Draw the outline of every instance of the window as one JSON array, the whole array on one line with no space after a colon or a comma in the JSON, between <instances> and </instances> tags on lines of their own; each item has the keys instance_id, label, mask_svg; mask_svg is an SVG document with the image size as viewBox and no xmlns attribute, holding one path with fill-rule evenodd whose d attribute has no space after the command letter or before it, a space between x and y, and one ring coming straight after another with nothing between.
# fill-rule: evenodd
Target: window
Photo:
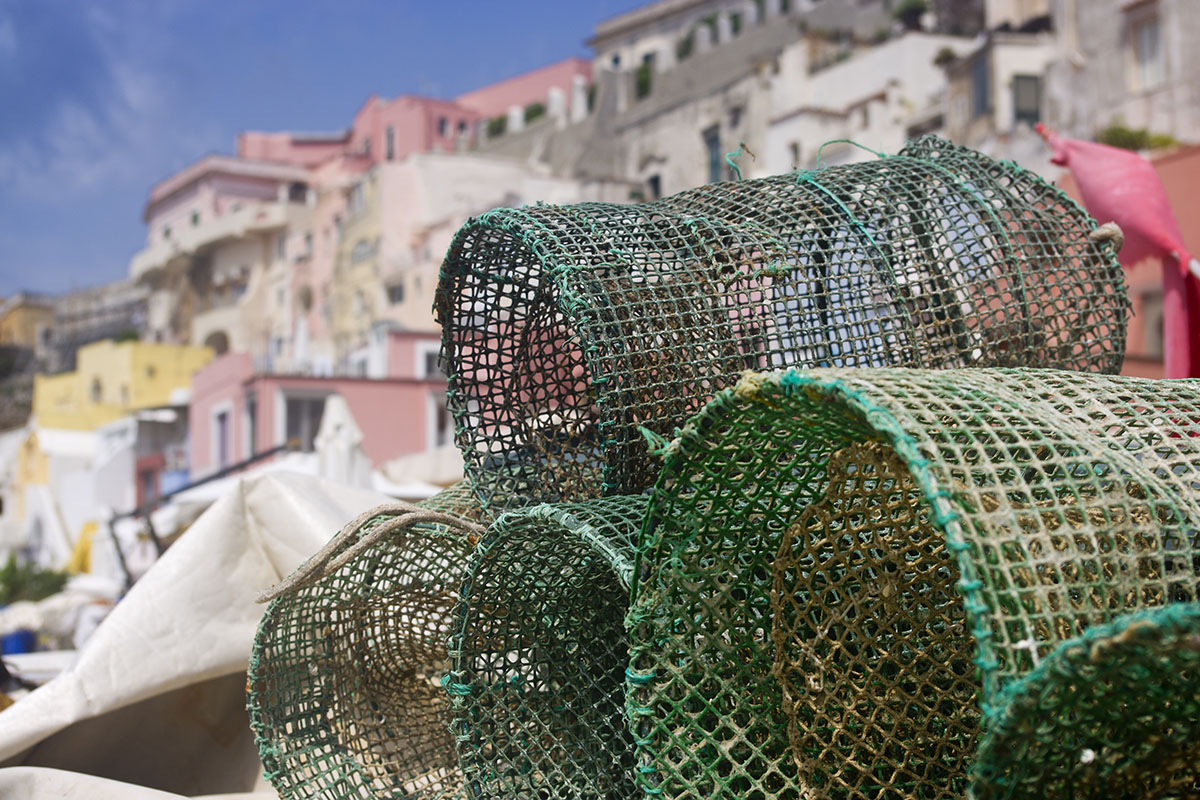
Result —
<instances>
[{"instance_id":1,"label":"window","mask_svg":"<svg viewBox=\"0 0 1200 800\"><path fill-rule=\"evenodd\" d=\"M371 153L371 138L366 138L363 143L363 155L370 159Z\"/></svg>"},{"instance_id":2,"label":"window","mask_svg":"<svg viewBox=\"0 0 1200 800\"><path fill-rule=\"evenodd\" d=\"M247 446L246 448L247 458L251 458L257 454L257 397L255 393L247 393L245 397L245 409L247 433Z\"/></svg>"},{"instance_id":3,"label":"window","mask_svg":"<svg viewBox=\"0 0 1200 800\"><path fill-rule=\"evenodd\" d=\"M371 241L364 239L360 239L355 244L351 252L351 264L356 265L368 260L374 255L375 248Z\"/></svg>"},{"instance_id":4,"label":"window","mask_svg":"<svg viewBox=\"0 0 1200 800\"><path fill-rule=\"evenodd\" d=\"M661 179L660 175L657 174L647 177L647 190L649 199L654 200L661 198L662 194Z\"/></svg>"},{"instance_id":5,"label":"window","mask_svg":"<svg viewBox=\"0 0 1200 800\"><path fill-rule=\"evenodd\" d=\"M984 115L988 112L990 107L989 86L989 66L986 52L975 59L971 65L970 70L971 98L971 118L975 119Z\"/></svg>"},{"instance_id":6,"label":"window","mask_svg":"<svg viewBox=\"0 0 1200 800\"><path fill-rule=\"evenodd\" d=\"M621 59L620 54L614 54L611 58L611 65L615 70L621 66Z\"/></svg>"},{"instance_id":7,"label":"window","mask_svg":"<svg viewBox=\"0 0 1200 800\"><path fill-rule=\"evenodd\" d=\"M719 130L715 125L702 133L708 164L708 183L717 182L722 180L724 170L721 150Z\"/></svg>"},{"instance_id":8,"label":"window","mask_svg":"<svg viewBox=\"0 0 1200 800\"><path fill-rule=\"evenodd\" d=\"M155 365L148 365L145 369L145 375L148 380L155 380L157 373Z\"/></svg>"},{"instance_id":9,"label":"window","mask_svg":"<svg viewBox=\"0 0 1200 800\"><path fill-rule=\"evenodd\" d=\"M215 452L216 466L218 470L224 469L230 464L229 457L229 410L222 410L217 412L214 419L215 425Z\"/></svg>"},{"instance_id":10,"label":"window","mask_svg":"<svg viewBox=\"0 0 1200 800\"><path fill-rule=\"evenodd\" d=\"M162 234L164 240L169 240L171 237L171 226L167 225L163 227Z\"/></svg>"},{"instance_id":11,"label":"window","mask_svg":"<svg viewBox=\"0 0 1200 800\"><path fill-rule=\"evenodd\" d=\"M459 120L457 124L457 130L460 135L466 133L468 126L466 120Z\"/></svg>"},{"instance_id":12,"label":"window","mask_svg":"<svg viewBox=\"0 0 1200 800\"><path fill-rule=\"evenodd\" d=\"M429 445L430 449L450 444L452 442L453 428L451 417L447 408L445 393L430 393L428 403L430 417L427 427L429 434Z\"/></svg>"},{"instance_id":13,"label":"window","mask_svg":"<svg viewBox=\"0 0 1200 800\"><path fill-rule=\"evenodd\" d=\"M303 452L312 452L315 438L324 411L325 397L285 396L285 440L289 442L295 441Z\"/></svg>"},{"instance_id":14,"label":"window","mask_svg":"<svg viewBox=\"0 0 1200 800\"><path fill-rule=\"evenodd\" d=\"M415 367L416 373L415 377L420 380L436 377L441 374L440 365L440 344L436 342L420 342L416 344L415 355L416 360Z\"/></svg>"},{"instance_id":15,"label":"window","mask_svg":"<svg viewBox=\"0 0 1200 800\"><path fill-rule=\"evenodd\" d=\"M439 117L437 123L437 132L439 137L446 137L448 130L448 121L446 117Z\"/></svg>"},{"instance_id":16,"label":"window","mask_svg":"<svg viewBox=\"0 0 1200 800\"><path fill-rule=\"evenodd\" d=\"M799 141L792 141L789 145L792 167L793 170L798 169L801 163L802 149Z\"/></svg>"},{"instance_id":17,"label":"window","mask_svg":"<svg viewBox=\"0 0 1200 800\"><path fill-rule=\"evenodd\" d=\"M398 283L387 287L387 295L389 303L396 304L403 302L404 298L404 287L402 283Z\"/></svg>"},{"instance_id":18,"label":"window","mask_svg":"<svg viewBox=\"0 0 1200 800\"><path fill-rule=\"evenodd\" d=\"M731 128L738 128L741 122L743 110L739 105L730 110L729 115L729 124Z\"/></svg>"},{"instance_id":19,"label":"window","mask_svg":"<svg viewBox=\"0 0 1200 800\"><path fill-rule=\"evenodd\" d=\"M276 237L276 260L285 260L287 248L287 240L286 233L279 233Z\"/></svg>"},{"instance_id":20,"label":"window","mask_svg":"<svg viewBox=\"0 0 1200 800\"><path fill-rule=\"evenodd\" d=\"M348 209L349 213L354 214L360 212L364 206L364 186L360 181L352 187L349 195L348 204Z\"/></svg>"},{"instance_id":21,"label":"window","mask_svg":"<svg viewBox=\"0 0 1200 800\"><path fill-rule=\"evenodd\" d=\"M313 254L313 249L314 241L312 232L306 233L304 238L305 246L304 257L311 258Z\"/></svg>"},{"instance_id":22,"label":"window","mask_svg":"<svg viewBox=\"0 0 1200 800\"><path fill-rule=\"evenodd\" d=\"M200 218L200 215L198 211L192 211L190 217L192 227L198 226Z\"/></svg>"},{"instance_id":23,"label":"window","mask_svg":"<svg viewBox=\"0 0 1200 800\"><path fill-rule=\"evenodd\" d=\"M157 472L152 469L147 469L139 472L140 493L139 504L143 504L154 500L158 498L157 483Z\"/></svg>"},{"instance_id":24,"label":"window","mask_svg":"<svg viewBox=\"0 0 1200 800\"><path fill-rule=\"evenodd\" d=\"M1012 83L1014 115L1014 124L1023 122L1031 126L1035 125L1040 119L1041 87L1041 80L1039 76L1015 75Z\"/></svg>"},{"instance_id":25,"label":"window","mask_svg":"<svg viewBox=\"0 0 1200 800\"><path fill-rule=\"evenodd\" d=\"M390 161L394 160L395 150L395 131L393 126L388 126L386 130L386 138L385 142L386 152L386 159Z\"/></svg>"},{"instance_id":26,"label":"window","mask_svg":"<svg viewBox=\"0 0 1200 800\"><path fill-rule=\"evenodd\" d=\"M308 187L306 183L302 182L294 182L289 185L288 194L288 200L292 203L306 203L308 195Z\"/></svg>"},{"instance_id":27,"label":"window","mask_svg":"<svg viewBox=\"0 0 1200 800\"><path fill-rule=\"evenodd\" d=\"M1152 13L1131 20L1129 29L1133 64L1132 88L1136 90L1148 90L1160 85L1165 79L1164 61L1161 43L1159 16Z\"/></svg>"},{"instance_id":28,"label":"window","mask_svg":"<svg viewBox=\"0 0 1200 800\"><path fill-rule=\"evenodd\" d=\"M129 392L129 388L127 384L122 384L119 389L120 401L121 406L128 407L130 402Z\"/></svg>"},{"instance_id":29,"label":"window","mask_svg":"<svg viewBox=\"0 0 1200 800\"><path fill-rule=\"evenodd\" d=\"M1148 359L1161 360L1163 356L1164 327L1163 322L1163 296L1161 290L1148 293L1142 296L1140 316L1142 317L1142 355Z\"/></svg>"},{"instance_id":30,"label":"window","mask_svg":"<svg viewBox=\"0 0 1200 800\"><path fill-rule=\"evenodd\" d=\"M93 379L90 391L92 404L98 404L102 402L103 390L101 381L98 377Z\"/></svg>"}]
</instances>

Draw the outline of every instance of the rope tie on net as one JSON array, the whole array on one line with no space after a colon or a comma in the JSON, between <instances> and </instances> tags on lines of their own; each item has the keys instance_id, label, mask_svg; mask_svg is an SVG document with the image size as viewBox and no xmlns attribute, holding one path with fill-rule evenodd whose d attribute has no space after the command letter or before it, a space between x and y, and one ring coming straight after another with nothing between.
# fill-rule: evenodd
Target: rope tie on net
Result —
<instances>
[{"instance_id":1,"label":"rope tie on net","mask_svg":"<svg viewBox=\"0 0 1200 800\"><path fill-rule=\"evenodd\" d=\"M461 532L475 541L481 538L486 528L458 517L400 501L379 506L361 514L345 526L320 550L294 572L256 598L257 603L266 603L278 597L314 583L333 573L394 532L418 524L440 525ZM343 551L342 547L357 535L364 524L373 518L390 514L397 515L372 529Z\"/></svg>"},{"instance_id":2,"label":"rope tie on net","mask_svg":"<svg viewBox=\"0 0 1200 800\"><path fill-rule=\"evenodd\" d=\"M1089 240L1096 242L1107 242L1112 246L1113 252L1118 252L1122 249L1124 241L1124 234L1120 227L1114 222L1107 222L1097 228L1089 233Z\"/></svg>"}]
</instances>

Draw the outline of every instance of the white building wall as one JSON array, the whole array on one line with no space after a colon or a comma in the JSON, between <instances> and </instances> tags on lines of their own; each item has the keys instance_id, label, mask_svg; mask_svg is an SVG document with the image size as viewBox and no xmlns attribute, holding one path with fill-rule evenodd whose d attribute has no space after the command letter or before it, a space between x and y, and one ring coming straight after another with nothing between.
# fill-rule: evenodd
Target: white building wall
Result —
<instances>
[{"instance_id":1,"label":"white building wall","mask_svg":"<svg viewBox=\"0 0 1200 800\"><path fill-rule=\"evenodd\" d=\"M774 80L770 96L773 104L788 102L788 107L773 107L762 160L767 174L778 174L799 167L814 167L822 144L835 139L849 139L879 152L894 153L903 146L908 126L914 115L924 110L946 89L945 73L933 61L944 47L960 55L972 49L973 39L917 33L910 33L877 47L861 50L848 60L810 75L807 71L807 42L801 41L786 49L780 59L781 70ZM846 163L875 157L868 150L833 144L821 151L821 164ZM800 164L793 164L793 144L799 144Z\"/></svg>"}]
</instances>

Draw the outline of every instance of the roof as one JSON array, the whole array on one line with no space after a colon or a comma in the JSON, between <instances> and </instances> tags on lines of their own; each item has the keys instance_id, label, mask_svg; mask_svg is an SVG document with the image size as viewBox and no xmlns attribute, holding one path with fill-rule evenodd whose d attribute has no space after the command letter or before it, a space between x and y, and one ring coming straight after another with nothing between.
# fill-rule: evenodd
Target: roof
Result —
<instances>
[{"instance_id":1,"label":"roof","mask_svg":"<svg viewBox=\"0 0 1200 800\"><path fill-rule=\"evenodd\" d=\"M151 207L182 191L205 176L216 173L239 176L255 177L283 181L306 181L309 171L301 167L275 162L255 160L220 154L210 154L156 184L151 189L142 219L148 221Z\"/></svg>"},{"instance_id":2,"label":"roof","mask_svg":"<svg viewBox=\"0 0 1200 800\"><path fill-rule=\"evenodd\" d=\"M592 36L585 43L594 47L597 42L620 35L668 17L706 5L711 4L711 0L660 0L603 21L596 25Z\"/></svg>"}]
</instances>

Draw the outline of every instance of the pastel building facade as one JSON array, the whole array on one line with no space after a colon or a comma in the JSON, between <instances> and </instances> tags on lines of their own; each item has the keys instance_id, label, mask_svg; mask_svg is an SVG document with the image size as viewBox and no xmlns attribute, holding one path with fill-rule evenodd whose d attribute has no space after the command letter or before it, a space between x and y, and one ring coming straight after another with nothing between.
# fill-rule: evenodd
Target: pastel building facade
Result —
<instances>
[{"instance_id":1,"label":"pastel building facade","mask_svg":"<svg viewBox=\"0 0 1200 800\"><path fill-rule=\"evenodd\" d=\"M301 451L312 451L328 398L340 394L364 436L363 450L376 468L391 459L449 444L453 429L445 404L446 380L436 365L440 343L437 335L408 333L381 325L376 330L369 372L359 377L323 377L256 372L252 360L245 354L227 354L197 373L193 382L189 422L191 465L194 476L211 474L290 442Z\"/></svg>"},{"instance_id":2,"label":"pastel building facade","mask_svg":"<svg viewBox=\"0 0 1200 800\"><path fill-rule=\"evenodd\" d=\"M431 303L441 252L450 234L433 245L424 231L431 219L442 228L456 228L469 214L488 209L509 197L489 176L480 189L472 170L511 176L518 183L529 169L511 161L490 167L471 154L487 116L501 109L556 104L572 92L591 79L589 62L571 59L451 99L418 97L368 98L345 130L337 133L245 132L237 138L236 156L210 155L152 187L146 208L147 244L130 262L131 278L148 289L146 339L207 345L217 353L249 354L255 372L328 376L338 373L360 375L370 326L384 320L418 332L432 329ZM471 170L455 164L452 153L471 160ZM412 208L420 209L419 219L408 218ZM421 161L441 152L446 159ZM431 164L445 173L430 176ZM530 192L529 199L549 199Z\"/></svg>"},{"instance_id":3,"label":"pastel building facade","mask_svg":"<svg viewBox=\"0 0 1200 800\"><path fill-rule=\"evenodd\" d=\"M806 38L787 48L779 55L780 72L771 80L771 115L761 162L766 175L814 167L819 153L822 166L874 158L871 151L832 141L845 138L877 151L895 153L912 135L941 129L941 122L921 130L920 124L930 119L926 111L944 100L947 78L935 61L947 54L957 56L969 52L975 43L969 38L911 31L876 46L855 51L836 63L816 69L811 59L814 42Z\"/></svg>"},{"instance_id":4,"label":"pastel building facade","mask_svg":"<svg viewBox=\"0 0 1200 800\"><path fill-rule=\"evenodd\" d=\"M32 419L11 441L15 467L7 472L1 523L7 541L16 542L31 561L60 568L83 531L106 523L109 514L121 514L184 484L188 480L187 451L187 412L192 375L213 357L209 348L132 341L122 342L102 341L79 348L75 371L35 378Z\"/></svg>"}]
</instances>

